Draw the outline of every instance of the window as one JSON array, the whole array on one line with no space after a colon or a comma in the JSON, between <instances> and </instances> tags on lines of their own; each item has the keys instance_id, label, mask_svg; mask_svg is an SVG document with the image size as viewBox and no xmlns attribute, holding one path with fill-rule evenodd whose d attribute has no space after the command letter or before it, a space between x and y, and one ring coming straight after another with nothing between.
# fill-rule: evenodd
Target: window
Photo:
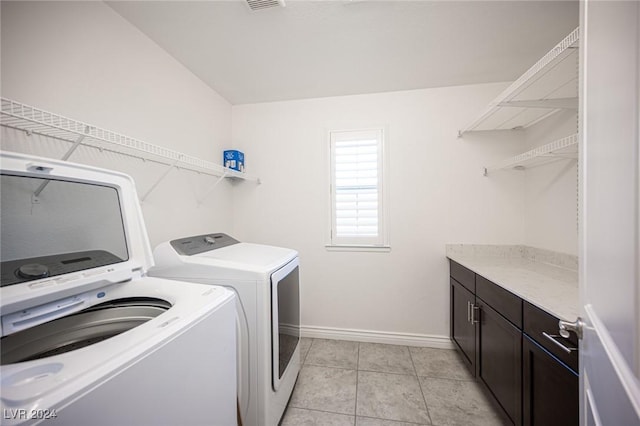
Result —
<instances>
[{"instance_id":1,"label":"window","mask_svg":"<svg viewBox=\"0 0 640 426\"><path fill-rule=\"evenodd\" d=\"M383 129L378 129L364 130L334 131L330 132L331 202L331 213L330 246L363 247L387 247L388 243L385 225L384 193L383 188L384 158Z\"/></svg>"}]
</instances>

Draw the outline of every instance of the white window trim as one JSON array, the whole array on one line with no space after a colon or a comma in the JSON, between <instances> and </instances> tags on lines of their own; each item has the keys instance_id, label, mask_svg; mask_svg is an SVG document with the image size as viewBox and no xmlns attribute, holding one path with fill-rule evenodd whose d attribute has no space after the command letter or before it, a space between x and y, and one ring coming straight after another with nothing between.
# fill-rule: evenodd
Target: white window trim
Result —
<instances>
[{"instance_id":1,"label":"white window trim","mask_svg":"<svg viewBox=\"0 0 640 426\"><path fill-rule=\"evenodd\" d=\"M327 130L326 135L324 153L325 151L328 174L327 181L328 196L327 199L327 223L326 242L325 246L328 251L350 251L373 252L391 252L389 226L389 157L387 147L388 129L383 126L371 126L373 127L355 128L338 128ZM381 238L380 242L374 243L367 243L363 241L364 239L358 241L336 242L332 237L334 222L333 189L333 179L334 177L332 151L331 149L332 133L347 132L361 132L364 131L379 131L381 134L381 172L382 176L381 180L381 197L382 207L380 211L381 216L379 219Z\"/></svg>"},{"instance_id":2,"label":"white window trim","mask_svg":"<svg viewBox=\"0 0 640 426\"><path fill-rule=\"evenodd\" d=\"M327 251L333 251L356 252L390 252L392 247L388 246L366 246L344 245L334 245L327 244L325 247Z\"/></svg>"}]
</instances>

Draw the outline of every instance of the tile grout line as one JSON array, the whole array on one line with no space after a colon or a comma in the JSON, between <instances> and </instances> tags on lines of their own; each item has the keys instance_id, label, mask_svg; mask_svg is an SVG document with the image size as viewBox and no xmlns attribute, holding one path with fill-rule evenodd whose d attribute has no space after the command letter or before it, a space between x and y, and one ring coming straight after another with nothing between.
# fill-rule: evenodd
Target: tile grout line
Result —
<instances>
[{"instance_id":1,"label":"tile grout line","mask_svg":"<svg viewBox=\"0 0 640 426\"><path fill-rule=\"evenodd\" d=\"M298 410L309 411L324 413L329 414L339 415L349 417L354 417L354 421L355 419L355 415L353 415L353 416L349 414L332 411L320 410L321 409L303 407L293 406L290 407Z\"/></svg>"},{"instance_id":2,"label":"tile grout line","mask_svg":"<svg viewBox=\"0 0 640 426\"><path fill-rule=\"evenodd\" d=\"M306 366L317 367L327 368L334 369L344 370L353 371L358 371L357 369L345 367L330 365L315 364L305 363Z\"/></svg>"},{"instance_id":3,"label":"tile grout line","mask_svg":"<svg viewBox=\"0 0 640 426\"><path fill-rule=\"evenodd\" d=\"M377 370L365 369L361 369L357 371L360 371L370 373L386 374L391 375L402 376L417 377L417 375L416 374L401 372L394 372Z\"/></svg>"},{"instance_id":4,"label":"tile grout line","mask_svg":"<svg viewBox=\"0 0 640 426\"><path fill-rule=\"evenodd\" d=\"M360 348L360 344L361 343L357 342L357 349L356 370L356 382L355 397L354 418L354 426L357 426L357 418L358 398L358 392L359 374L360 370L359 370Z\"/></svg>"},{"instance_id":5,"label":"tile grout line","mask_svg":"<svg viewBox=\"0 0 640 426\"><path fill-rule=\"evenodd\" d=\"M308 349L307 350L304 356L303 363L304 364L306 363L306 359L308 356L315 341L315 339L311 338L311 342Z\"/></svg>"},{"instance_id":6,"label":"tile grout line","mask_svg":"<svg viewBox=\"0 0 640 426\"><path fill-rule=\"evenodd\" d=\"M423 397L423 402L425 403L425 407L429 421L430 424L433 425L433 422L426 399L422 384L420 378L420 377L417 373L417 368L416 370L415 364L412 353L410 348L408 348L411 361L414 368L414 372L416 373L416 379L417 379L420 390Z\"/></svg>"},{"instance_id":7,"label":"tile grout line","mask_svg":"<svg viewBox=\"0 0 640 426\"><path fill-rule=\"evenodd\" d=\"M425 408L427 412L427 414L429 418L429 422L432 426L433 424L433 420L430 413L426 400L425 393L423 389L423 386L420 380L420 379L419 375L417 378L420 389L423 396L423 400L425 403Z\"/></svg>"},{"instance_id":8,"label":"tile grout line","mask_svg":"<svg viewBox=\"0 0 640 426\"><path fill-rule=\"evenodd\" d=\"M418 376L419 377L421 377L429 379L443 380L457 382L465 382L476 383L476 380L468 379L470 380L464 379L459 379L447 377L443 377L426 375Z\"/></svg>"},{"instance_id":9,"label":"tile grout line","mask_svg":"<svg viewBox=\"0 0 640 426\"><path fill-rule=\"evenodd\" d=\"M375 417L367 416L356 416L358 417L370 419L386 421L386 422L399 423L403 423L412 425L421 426L425 424L423 423L418 423L411 421L403 421L387 419ZM435 425L429 425L432 426L437 426Z\"/></svg>"},{"instance_id":10,"label":"tile grout line","mask_svg":"<svg viewBox=\"0 0 640 426\"><path fill-rule=\"evenodd\" d=\"M409 356L412 364L413 370L414 373L416 377L418 377L417 370L415 366L415 362L414 362L410 347L406 347L409 353Z\"/></svg>"}]
</instances>

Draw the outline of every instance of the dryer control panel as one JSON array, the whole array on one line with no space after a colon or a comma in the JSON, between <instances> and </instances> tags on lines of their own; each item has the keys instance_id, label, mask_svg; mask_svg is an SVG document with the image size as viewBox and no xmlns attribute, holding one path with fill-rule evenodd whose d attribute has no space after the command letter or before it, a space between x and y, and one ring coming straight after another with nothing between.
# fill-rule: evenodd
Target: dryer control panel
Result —
<instances>
[{"instance_id":1,"label":"dryer control panel","mask_svg":"<svg viewBox=\"0 0 640 426\"><path fill-rule=\"evenodd\" d=\"M189 256L221 248L239 243L239 241L223 233L216 233L212 234L207 234L196 236L177 239L170 242L171 246L181 255Z\"/></svg>"}]
</instances>

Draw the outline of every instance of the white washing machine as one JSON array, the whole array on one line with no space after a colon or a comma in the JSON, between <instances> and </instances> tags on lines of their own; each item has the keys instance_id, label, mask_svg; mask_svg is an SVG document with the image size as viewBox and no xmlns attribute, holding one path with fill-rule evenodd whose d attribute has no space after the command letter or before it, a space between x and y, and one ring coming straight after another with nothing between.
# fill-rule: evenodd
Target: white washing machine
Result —
<instances>
[{"instance_id":1,"label":"white washing machine","mask_svg":"<svg viewBox=\"0 0 640 426\"><path fill-rule=\"evenodd\" d=\"M238 395L241 417L245 426L274 426L278 424L293 390L300 367L300 344L299 260L297 252L291 249L240 242L224 234L208 234L174 240L160 244L154 251L156 266L149 271L150 275L205 284L226 286L237 294L238 332Z\"/></svg>"},{"instance_id":2,"label":"white washing machine","mask_svg":"<svg viewBox=\"0 0 640 426\"><path fill-rule=\"evenodd\" d=\"M1 177L1 336L1 424L94 425L210 425L227 426L236 424L236 370L235 294L224 288L165 280L145 276L153 260L132 179L125 175L81 165L5 152L0 154Z\"/></svg>"}]
</instances>

